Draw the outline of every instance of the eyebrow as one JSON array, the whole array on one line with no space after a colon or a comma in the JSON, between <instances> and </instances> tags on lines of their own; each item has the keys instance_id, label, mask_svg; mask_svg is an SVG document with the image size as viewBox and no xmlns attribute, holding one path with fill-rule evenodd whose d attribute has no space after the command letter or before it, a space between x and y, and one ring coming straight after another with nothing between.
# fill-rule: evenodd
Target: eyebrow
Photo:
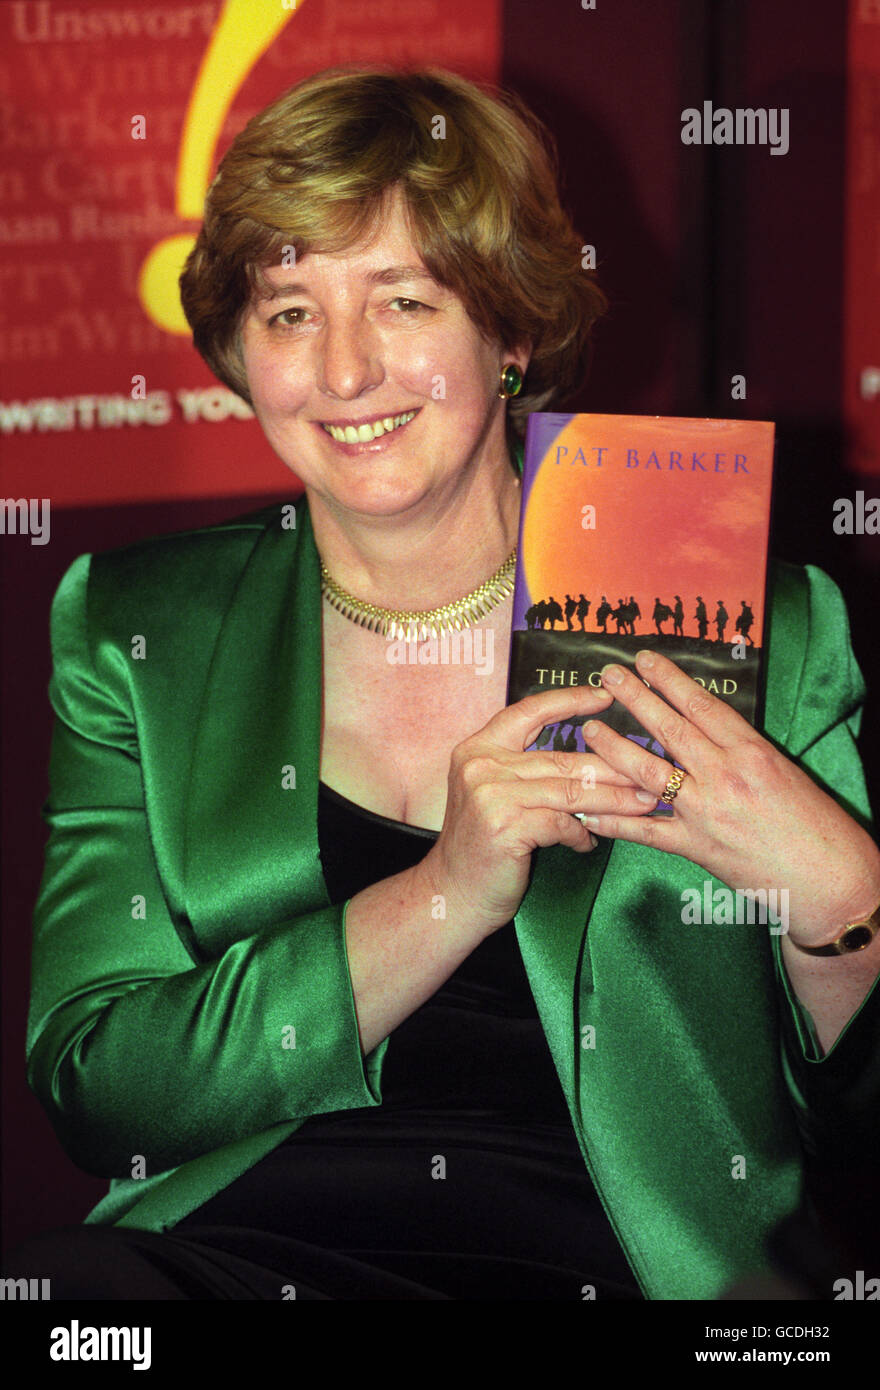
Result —
<instances>
[{"instance_id":1,"label":"eyebrow","mask_svg":"<svg viewBox=\"0 0 880 1390\"><path fill-rule=\"evenodd\" d=\"M368 273L366 278L369 283L380 285L391 285L426 280L435 283L434 278L424 267L400 265L388 267ZM291 295L306 294L310 292L307 286L299 282L289 282L272 289L268 294L260 294L258 297L261 302L271 302Z\"/></svg>"}]
</instances>

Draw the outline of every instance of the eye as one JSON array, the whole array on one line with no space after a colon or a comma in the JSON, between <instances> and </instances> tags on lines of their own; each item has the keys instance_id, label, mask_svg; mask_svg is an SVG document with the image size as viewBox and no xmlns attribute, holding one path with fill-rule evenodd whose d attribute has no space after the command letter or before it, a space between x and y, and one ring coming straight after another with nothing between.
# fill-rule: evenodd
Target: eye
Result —
<instances>
[{"instance_id":1,"label":"eye","mask_svg":"<svg viewBox=\"0 0 880 1390\"><path fill-rule=\"evenodd\" d=\"M305 309L295 307L286 309L271 317L268 322L270 326L278 324L282 327L295 327L305 322L305 318L308 313Z\"/></svg>"},{"instance_id":2,"label":"eye","mask_svg":"<svg viewBox=\"0 0 880 1390\"><path fill-rule=\"evenodd\" d=\"M416 313L421 310L428 310L430 307L415 299L404 297L397 297L391 301L391 305L400 307L401 312L408 314Z\"/></svg>"}]
</instances>

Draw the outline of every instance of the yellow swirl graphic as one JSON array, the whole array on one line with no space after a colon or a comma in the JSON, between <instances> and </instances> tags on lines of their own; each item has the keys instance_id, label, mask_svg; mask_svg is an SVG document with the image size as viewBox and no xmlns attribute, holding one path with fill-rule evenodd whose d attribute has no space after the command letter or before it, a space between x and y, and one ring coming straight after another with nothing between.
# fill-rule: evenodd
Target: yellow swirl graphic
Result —
<instances>
[{"instance_id":1,"label":"yellow swirl graphic","mask_svg":"<svg viewBox=\"0 0 880 1390\"><path fill-rule=\"evenodd\" d=\"M176 184L175 210L183 219L201 219L215 147L228 110L245 77L303 2L283 5L282 0L226 0L199 70L184 121ZM178 280L185 261L195 243L195 235L188 233L165 238L151 249L140 270L138 293L142 306L152 321L167 332L187 336L189 331L180 302Z\"/></svg>"}]
</instances>

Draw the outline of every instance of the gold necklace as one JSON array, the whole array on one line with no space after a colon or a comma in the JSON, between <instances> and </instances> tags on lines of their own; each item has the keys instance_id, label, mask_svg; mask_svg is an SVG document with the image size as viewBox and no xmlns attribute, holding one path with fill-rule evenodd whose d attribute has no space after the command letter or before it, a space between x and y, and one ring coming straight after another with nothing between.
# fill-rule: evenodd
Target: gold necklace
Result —
<instances>
[{"instance_id":1,"label":"gold necklace","mask_svg":"<svg viewBox=\"0 0 880 1390\"><path fill-rule=\"evenodd\" d=\"M321 561L322 595L335 609L357 624L379 632L384 636L410 641L422 641L430 637L437 638L469 627L488 614L513 592L513 581L517 552L515 548L500 568L484 583L467 595L448 604L426 611L391 610L361 600L339 587Z\"/></svg>"}]
</instances>

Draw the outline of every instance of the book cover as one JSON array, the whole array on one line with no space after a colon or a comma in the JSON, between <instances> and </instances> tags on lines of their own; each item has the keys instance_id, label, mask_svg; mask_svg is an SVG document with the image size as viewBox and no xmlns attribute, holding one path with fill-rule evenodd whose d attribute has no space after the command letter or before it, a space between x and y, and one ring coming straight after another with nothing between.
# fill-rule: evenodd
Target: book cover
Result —
<instances>
[{"instance_id":1,"label":"book cover","mask_svg":"<svg viewBox=\"0 0 880 1390\"><path fill-rule=\"evenodd\" d=\"M759 709L774 438L772 422L537 412L529 417L524 457L508 702L555 687L600 686L600 670L612 660L632 668L638 650L657 649L755 725ZM543 729L533 747L586 752L581 730L585 717ZM617 702L597 717L661 757L669 756Z\"/></svg>"}]
</instances>

